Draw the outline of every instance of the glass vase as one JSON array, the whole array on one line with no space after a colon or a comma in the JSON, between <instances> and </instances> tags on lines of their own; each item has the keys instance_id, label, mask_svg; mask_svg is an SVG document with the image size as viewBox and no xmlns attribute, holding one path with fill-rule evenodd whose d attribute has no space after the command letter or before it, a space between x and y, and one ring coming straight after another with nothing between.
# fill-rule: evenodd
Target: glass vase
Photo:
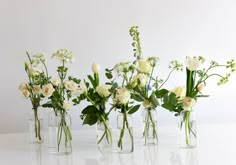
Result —
<instances>
[{"instance_id":1,"label":"glass vase","mask_svg":"<svg viewBox=\"0 0 236 165\"><path fill-rule=\"evenodd\" d=\"M124 113L117 115L117 124L118 138L117 145L119 154L120 153L130 153L134 151L134 143L133 134L132 117L129 115L125 113Z\"/></svg>"},{"instance_id":2,"label":"glass vase","mask_svg":"<svg viewBox=\"0 0 236 165\"><path fill-rule=\"evenodd\" d=\"M142 113L143 131L143 137L144 145L154 145L158 144L158 137L157 120L157 111L154 109L144 109Z\"/></svg>"},{"instance_id":3,"label":"glass vase","mask_svg":"<svg viewBox=\"0 0 236 165\"><path fill-rule=\"evenodd\" d=\"M182 148L195 148L197 146L197 142L196 125L196 119L195 112L193 111L182 111L180 115L180 121L179 125L180 133L179 132L180 146Z\"/></svg>"},{"instance_id":4,"label":"glass vase","mask_svg":"<svg viewBox=\"0 0 236 165\"><path fill-rule=\"evenodd\" d=\"M64 112L59 113L61 112L54 113L56 112L51 112L49 115L49 144L50 152L56 154L62 155L69 154L72 152L72 147L71 142L72 138L71 131L71 116Z\"/></svg>"},{"instance_id":5,"label":"glass vase","mask_svg":"<svg viewBox=\"0 0 236 165\"><path fill-rule=\"evenodd\" d=\"M42 114L40 109L36 109L38 110L34 110L30 111L29 116L29 139L30 143L42 143L43 141L43 121Z\"/></svg>"},{"instance_id":6,"label":"glass vase","mask_svg":"<svg viewBox=\"0 0 236 165\"><path fill-rule=\"evenodd\" d=\"M108 149L112 147L112 130L109 123L109 120L104 120L106 121L98 121L97 124L97 143L99 148L102 149Z\"/></svg>"}]
</instances>

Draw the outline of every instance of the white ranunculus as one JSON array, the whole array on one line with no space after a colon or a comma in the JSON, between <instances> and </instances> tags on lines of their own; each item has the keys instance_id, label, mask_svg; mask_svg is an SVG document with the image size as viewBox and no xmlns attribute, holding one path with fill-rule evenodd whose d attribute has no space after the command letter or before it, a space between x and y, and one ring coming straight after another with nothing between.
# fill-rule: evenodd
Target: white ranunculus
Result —
<instances>
[{"instance_id":1,"label":"white ranunculus","mask_svg":"<svg viewBox=\"0 0 236 165\"><path fill-rule=\"evenodd\" d=\"M58 51L57 49L57 53L56 51L52 56L52 58L56 58L62 62L65 61L63 62L68 62L72 63L74 60L74 56L72 52L73 51L71 51L67 49L59 49Z\"/></svg>"},{"instance_id":2,"label":"white ranunculus","mask_svg":"<svg viewBox=\"0 0 236 165\"><path fill-rule=\"evenodd\" d=\"M53 87L54 86L50 83L51 84L47 84L42 87L42 94L46 97L50 97L53 93L55 90Z\"/></svg>"},{"instance_id":3,"label":"white ranunculus","mask_svg":"<svg viewBox=\"0 0 236 165\"><path fill-rule=\"evenodd\" d=\"M28 89L27 88L27 84L24 82L23 82L19 85L18 89L21 91Z\"/></svg>"},{"instance_id":4,"label":"white ranunculus","mask_svg":"<svg viewBox=\"0 0 236 165\"><path fill-rule=\"evenodd\" d=\"M64 86L67 90L71 91L74 91L78 88L76 83L73 81L66 81L64 82Z\"/></svg>"},{"instance_id":5,"label":"white ranunculus","mask_svg":"<svg viewBox=\"0 0 236 165\"><path fill-rule=\"evenodd\" d=\"M194 57L192 58L188 56L187 56L185 61L186 67L189 69L187 70L193 71L197 70L199 67L203 62L203 60L201 56Z\"/></svg>"},{"instance_id":6,"label":"white ranunculus","mask_svg":"<svg viewBox=\"0 0 236 165\"><path fill-rule=\"evenodd\" d=\"M41 89L40 85L33 85L33 93L36 94L41 94Z\"/></svg>"},{"instance_id":7,"label":"white ranunculus","mask_svg":"<svg viewBox=\"0 0 236 165\"><path fill-rule=\"evenodd\" d=\"M23 89L25 90L22 90L22 96L25 98L29 98L30 94L30 93L27 89Z\"/></svg>"},{"instance_id":8,"label":"white ranunculus","mask_svg":"<svg viewBox=\"0 0 236 165\"><path fill-rule=\"evenodd\" d=\"M176 87L175 89L171 90L171 92L175 93L177 97L180 97L178 98L183 99L185 97L186 93L186 88L182 86L178 86L180 87Z\"/></svg>"},{"instance_id":9,"label":"white ranunculus","mask_svg":"<svg viewBox=\"0 0 236 165\"><path fill-rule=\"evenodd\" d=\"M201 93L205 86L205 84L204 83L200 83L199 85L198 83L197 90Z\"/></svg>"},{"instance_id":10,"label":"white ranunculus","mask_svg":"<svg viewBox=\"0 0 236 165\"><path fill-rule=\"evenodd\" d=\"M63 104L63 108L64 110L68 110L72 108L73 104L70 102L64 102Z\"/></svg>"},{"instance_id":11,"label":"white ranunculus","mask_svg":"<svg viewBox=\"0 0 236 165\"><path fill-rule=\"evenodd\" d=\"M105 85L107 84L103 85L100 85L96 87L96 92L102 97L107 97L111 94L109 90L110 88L111 90L111 85Z\"/></svg>"},{"instance_id":12,"label":"white ranunculus","mask_svg":"<svg viewBox=\"0 0 236 165\"><path fill-rule=\"evenodd\" d=\"M92 64L92 69L93 73L99 73L100 69L100 65L98 64L94 64L96 63Z\"/></svg>"},{"instance_id":13,"label":"white ranunculus","mask_svg":"<svg viewBox=\"0 0 236 165\"><path fill-rule=\"evenodd\" d=\"M196 101L192 98L188 97L185 97L183 100L183 109L186 110L191 110L191 107L195 105Z\"/></svg>"},{"instance_id":14,"label":"white ranunculus","mask_svg":"<svg viewBox=\"0 0 236 165\"><path fill-rule=\"evenodd\" d=\"M134 87L138 84L138 80L140 82L139 86L141 87L145 87L147 83L147 75L140 73L136 75L135 75L131 81L132 87Z\"/></svg>"},{"instance_id":15,"label":"white ranunculus","mask_svg":"<svg viewBox=\"0 0 236 165\"><path fill-rule=\"evenodd\" d=\"M138 70L143 73L149 74L151 72L152 68L152 67L149 62L148 60L147 60L142 59L138 60Z\"/></svg>"},{"instance_id":16,"label":"white ranunculus","mask_svg":"<svg viewBox=\"0 0 236 165\"><path fill-rule=\"evenodd\" d=\"M32 67L28 69L28 72L30 76L36 76L43 72L43 71L36 67Z\"/></svg>"},{"instance_id":17,"label":"white ranunculus","mask_svg":"<svg viewBox=\"0 0 236 165\"><path fill-rule=\"evenodd\" d=\"M115 99L121 104L125 104L129 102L131 96L129 90L128 90L125 88L119 88L116 92Z\"/></svg>"},{"instance_id":18,"label":"white ranunculus","mask_svg":"<svg viewBox=\"0 0 236 165\"><path fill-rule=\"evenodd\" d=\"M60 84L60 80L58 79L53 79L51 82L53 86L58 86Z\"/></svg>"}]
</instances>

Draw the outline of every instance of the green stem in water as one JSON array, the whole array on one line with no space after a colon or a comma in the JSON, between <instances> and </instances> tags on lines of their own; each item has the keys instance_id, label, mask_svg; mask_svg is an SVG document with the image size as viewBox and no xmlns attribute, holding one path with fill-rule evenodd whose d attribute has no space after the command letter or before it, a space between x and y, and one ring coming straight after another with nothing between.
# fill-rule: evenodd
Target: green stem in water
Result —
<instances>
[{"instance_id":1,"label":"green stem in water","mask_svg":"<svg viewBox=\"0 0 236 165\"><path fill-rule=\"evenodd\" d=\"M40 132L41 126L40 125L40 121L38 117L38 114L37 109L32 110L34 111L34 116L35 120L34 124L35 122L35 137L37 138L41 141L42 140L41 135L41 130Z\"/></svg>"}]
</instances>

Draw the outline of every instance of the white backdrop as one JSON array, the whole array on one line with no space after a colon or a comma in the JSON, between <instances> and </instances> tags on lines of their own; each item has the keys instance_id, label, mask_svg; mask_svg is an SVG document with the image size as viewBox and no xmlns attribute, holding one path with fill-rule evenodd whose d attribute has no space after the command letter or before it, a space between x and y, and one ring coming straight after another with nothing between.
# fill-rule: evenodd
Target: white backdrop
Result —
<instances>
[{"instance_id":1,"label":"white backdrop","mask_svg":"<svg viewBox=\"0 0 236 165\"><path fill-rule=\"evenodd\" d=\"M143 50L145 56L158 56L161 60L160 65L156 73L165 76L167 73L168 62L173 59L183 60L186 55L203 55L209 60L213 58L219 61L223 61L235 57L236 51L236 0L132 0L13 0L0 0L0 51L1 55L0 66L1 72L0 91L0 133L27 131L28 127L27 119L31 106L29 100L24 100L20 95L18 88L19 83L26 80L23 64L26 59L25 52L26 50L33 54L39 52L44 52L50 56L55 51L60 48L67 48L72 50L76 56L76 60L74 64L70 65L70 73L81 78L90 72L90 65L94 62L99 63L103 69L107 67L112 67L117 61L132 59L132 54L131 39L128 32L131 25L139 25L141 33L141 38ZM212 95L211 97L199 100L196 107L199 123L208 123L231 122L236 121L236 110L234 106L236 93L235 81L236 76L233 76L231 82L219 88L214 82L210 81L204 93ZM159 125L171 125L176 123L176 117L160 108L159 113ZM79 112L84 105L81 105L71 110L73 122L73 129L77 129L81 128L81 122L79 118ZM169 82L168 87L173 88L180 85L184 85L185 73L178 74ZM49 63L50 74L55 75L57 61L51 60ZM139 126L138 113L135 118L135 125ZM44 115L47 116L48 111L44 110ZM113 116L112 120L116 120Z\"/></svg>"}]
</instances>

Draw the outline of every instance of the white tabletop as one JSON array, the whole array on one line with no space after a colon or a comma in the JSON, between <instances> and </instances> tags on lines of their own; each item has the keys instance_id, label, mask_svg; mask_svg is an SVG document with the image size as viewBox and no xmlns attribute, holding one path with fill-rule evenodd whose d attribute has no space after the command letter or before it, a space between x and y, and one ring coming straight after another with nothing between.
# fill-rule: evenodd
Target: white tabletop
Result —
<instances>
[{"instance_id":1,"label":"white tabletop","mask_svg":"<svg viewBox=\"0 0 236 165\"><path fill-rule=\"evenodd\" d=\"M177 139L175 132L176 131L174 127L159 127L159 146L143 146L141 142L136 139L134 151L132 154L121 154L113 152L102 152L97 149L95 138L95 130L73 131L73 152L69 155L53 155L48 152L47 142L40 145L33 145L28 143L28 135L24 133L18 134L0 134L0 165L15 165L19 164L24 165L114 165L189 165L236 165L236 124L227 124L223 125L198 125L198 147L194 149L182 149L178 147L176 139Z\"/></svg>"}]
</instances>

